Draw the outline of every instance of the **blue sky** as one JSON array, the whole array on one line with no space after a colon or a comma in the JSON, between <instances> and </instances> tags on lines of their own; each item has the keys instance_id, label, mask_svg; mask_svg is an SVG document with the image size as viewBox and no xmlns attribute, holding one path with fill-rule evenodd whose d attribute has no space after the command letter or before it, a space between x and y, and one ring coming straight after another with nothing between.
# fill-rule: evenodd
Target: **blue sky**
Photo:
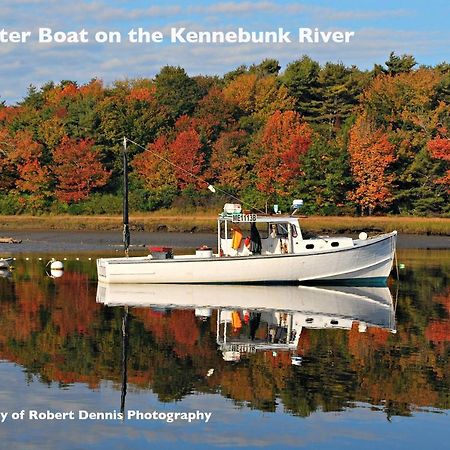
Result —
<instances>
[{"instance_id":1,"label":"blue sky","mask_svg":"<svg viewBox=\"0 0 450 450\"><path fill-rule=\"evenodd\" d=\"M107 0L3 0L0 4L1 29L8 31L31 31L32 35L26 43L0 43L1 68L0 77L0 99L11 105L25 96L30 83L39 86L51 80L69 79L84 83L97 76L107 84L123 78L152 77L166 64L183 66L190 75L203 74L223 74L242 64L258 63L265 58L277 58L284 69L287 64L306 54L321 63L342 61L345 65L355 65L363 69L371 69L374 63L382 64L393 50L398 54L413 54L420 64L433 65L443 61L449 62L450 36L448 22L450 15L450 4L445 0L422 1L417 0L401 1L378 0L358 1L343 0L335 1L318 0L312 1L281 0L241 1L226 0L211 1L141 0L137 1ZM298 27L316 27L324 31L355 31L355 37L347 44L302 44L295 42L288 44L172 44L167 42L167 33L171 27L185 27L190 30L227 31L242 27L250 31L271 31L281 27L295 35ZM89 42L80 44L57 43L45 44L37 42L37 30L41 27L48 27L55 31L79 31L83 28L89 32ZM161 30L166 38L164 43L131 44L126 40L128 30L138 27L152 31ZM99 30L120 32L123 38L120 44L101 44L94 42L93 35Z\"/></svg>"}]
</instances>

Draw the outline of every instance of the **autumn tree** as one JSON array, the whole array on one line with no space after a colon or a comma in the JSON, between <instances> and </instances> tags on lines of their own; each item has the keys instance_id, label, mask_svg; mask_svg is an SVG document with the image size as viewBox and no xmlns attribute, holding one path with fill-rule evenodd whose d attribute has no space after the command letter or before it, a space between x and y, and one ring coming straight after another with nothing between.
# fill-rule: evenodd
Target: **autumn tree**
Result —
<instances>
[{"instance_id":1,"label":"autumn tree","mask_svg":"<svg viewBox=\"0 0 450 450\"><path fill-rule=\"evenodd\" d=\"M182 189L189 184L198 184L198 176L201 174L204 157L201 151L201 144L199 135L195 130L191 129L179 133L171 143L169 147L170 151L171 159L174 165L174 173L177 180L178 188Z\"/></svg>"},{"instance_id":2,"label":"autumn tree","mask_svg":"<svg viewBox=\"0 0 450 450\"><path fill-rule=\"evenodd\" d=\"M203 139L207 142L214 140L216 140L221 130L225 129L234 122L233 111L234 108L232 103L226 99L222 90L217 87L213 87L199 102L197 107L193 116L195 120L196 128Z\"/></svg>"},{"instance_id":3,"label":"autumn tree","mask_svg":"<svg viewBox=\"0 0 450 450\"><path fill-rule=\"evenodd\" d=\"M393 75L382 74L375 78L363 95L362 104L364 112L375 127L386 130L389 135L389 141L395 145L397 158L391 167L393 182L396 186L392 207L396 212L415 213L436 212L441 211L445 203L436 192L435 180L439 171L439 162L432 159L427 149L427 142L438 134L438 129L442 127L448 128L450 124L450 109L444 98L439 99L439 90L441 85L443 74L436 70L421 68L415 71L404 72Z\"/></svg>"},{"instance_id":4,"label":"autumn tree","mask_svg":"<svg viewBox=\"0 0 450 450\"><path fill-rule=\"evenodd\" d=\"M14 186L17 175L15 166L9 157L9 153L11 152L12 148L12 144L11 139L7 130L5 129L0 129L0 192L4 194L9 192Z\"/></svg>"},{"instance_id":5,"label":"autumn tree","mask_svg":"<svg viewBox=\"0 0 450 450\"><path fill-rule=\"evenodd\" d=\"M169 206L175 195L190 185L205 187L205 183L198 184L204 158L201 149L201 144L199 135L192 127L179 132L173 137L162 135L147 147L147 150L135 157L132 163L133 168L146 189L155 197L151 203L157 206Z\"/></svg>"},{"instance_id":6,"label":"autumn tree","mask_svg":"<svg viewBox=\"0 0 450 450\"><path fill-rule=\"evenodd\" d=\"M361 209L363 215L366 211L369 215L378 207L385 207L391 203L393 199L392 192L392 185L393 175L389 174L387 169L395 160L394 147L389 141L386 133L382 130L376 128L366 117L360 117L351 130L348 150L350 157L350 165L354 180L356 184L356 189L350 193L349 198L354 201Z\"/></svg>"},{"instance_id":7,"label":"autumn tree","mask_svg":"<svg viewBox=\"0 0 450 450\"><path fill-rule=\"evenodd\" d=\"M436 180L437 184L442 184L446 189L448 194L450 191L450 171L449 167L450 157L450 139L445 137L436 137L436 138L428 142L428 150L433 158L443 161L443 165L445 164L447 168L446 169L444 176Z\"/></svg>"},{"instance_id":8,"label":"autumn tree","mask_svg":"<svg viewBox=\"0 0 450 450\"><path fill-rule=\"evenodd\" d=\"M24 130L16 133L12 140L13 149L9 152L8 157L11 162L16 166L17 176L15 183L16 192L26 195L27 199L23 198L24 203L27 202L27 207L32 210L40 210L50 195L50 191L49 187L51 182L50 171L42 162L43 148L41 144L33 140L32 134Z\"/></svg>"},{"instance_id":9,"label":"autumn tree","mask_svg":"<svg viewBox=\"0 0 450 450\"><path fill-rule=\"evenodd\" d=\"M235 193L244 188L248 180L248 166L247 149L249 138L248 134L242 130L226 131L222 132L217 140L214 144L210 162L210 169L208 174L213 181Z\"/></svg>"},{"instance_id":10,"label":"autumn tree","mask_svg":"<svg viewBox=\"0 0 450 450\"><path fill-rule=\"evenodd\" d=\"M256 186L265 196L267 205L268 200L277 196L284 197L288 195L296 180L301 174L301 156L307 152L310 146L312 137L312 130L310 126L301 120L299 114L293 111L280 112L276 111L269 119L262 132L261 137L257 144L261 149L261 155L255 166L255 173L257 177Z\"/></svg>"},{"instance_id":11,"label":"autumn tree","mask_svg":"<svg viewBox=\"0 0 450 450\"><path fill-rule=\"evenodd\" d=\"M293 99L289 97L287 90L284 86L279 86L276 77L272 75L265 76L261 76L256 73L245 73L238 76L229 83L223 90L225 99L235 105L243 115L258 114L265 118L277 110L284 110L291 109L294 105Z\"/></svg>"},{"instance_id":12,"label":"autumn tree","mask_svg":"<svg viewBox=\"0 0 450 450\"><path fill-rule=\"evenodd\" d=\"M54 163L53 172L56 178L56 195L59 200L67 203L80 201L87 198L92 190L105 185L110 175L105 169L99 158L99 151L94 147L94 143L90 140L75 140L66 136L62 140L60 144L56 149L53 155Z\"/></svg>"},{"instance_id":13,"label":"autumn tree","mask_svg":"<svg viewBox=\"0 0 450 450\"><path fill-rule=\"evenodd\" d=\"M157 137L163 129L166 131L168 119L168 114L164 107L160 106L155 96L156 88L154 83L150 80L137 80L116 82L99 103L95 106L100 122L97 129L96 145L101 149L106 168L112 171L111 179L108 183L108 189L117 189L117 186L121 186L122 166L122 142L124 136L142 146L128 145L128 153L131 161L136 155L142 152L146 145Z\"/></svg>"}]
</instances>

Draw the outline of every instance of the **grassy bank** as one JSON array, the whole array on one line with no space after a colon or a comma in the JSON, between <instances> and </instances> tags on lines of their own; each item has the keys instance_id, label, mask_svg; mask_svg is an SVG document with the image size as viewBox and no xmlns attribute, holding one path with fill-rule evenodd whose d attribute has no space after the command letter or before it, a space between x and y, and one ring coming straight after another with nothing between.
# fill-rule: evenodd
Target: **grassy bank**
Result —
<instances>
[{"instance_id":1,"label":"grassy bank","mask_svg":"<svg viewBox=\"0 0 450 450\"><path fill-rule=\"evenodd\" d=\"M396 217L390 216L378 217L334 217L310 216L302 220L302 228L312 231L323 233L347 233L363 231L376 232L391 231L395 229L402 233L417 234L450 235L450 219L446 218ZM16 230L90 230L94 231L109 230L120 230L122 226L122 216L28 216L19 216L0 216L0 230L2 234ZM208 212L204 212L185 214L165 211L151 214L130 215L130 223L132 230L151 231L192 232L214 232L216 228L216 216Z\"/></svg>"}]
</instances>

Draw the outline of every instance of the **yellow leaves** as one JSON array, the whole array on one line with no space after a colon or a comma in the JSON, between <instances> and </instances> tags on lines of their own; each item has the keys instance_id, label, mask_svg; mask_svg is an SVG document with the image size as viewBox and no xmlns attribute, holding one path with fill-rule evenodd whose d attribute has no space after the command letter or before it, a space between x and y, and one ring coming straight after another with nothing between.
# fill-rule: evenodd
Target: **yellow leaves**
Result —
<instances>
[{"instance_id":1,"label":"yellow leaves","mask_svg":"<svg viewBox=\"0 0 450 450\"><path fill-rule=\"evenodd\" d=\"M257 77L259 75L252 73L246 73L239 76L228 84L223 91L224 96L226 100L234 104L246 114L254 114L258 117L265 119L277 110L283 111L293 109L295 103L293 98L288 95L288 89L284 86L279 86L276 76Z\"/></svg>"},{"instance_id":2,"label":"yellow leaves","mask_svg":"<svg viewBox=\"0 0 450 450\"><path fill-rule=\"evenodd\" d=\"M446 106L442 103L435 109L434 102L437 88L443 76L436 70L422 68L416 71L400 73L394 76L385 74L377 76L363 95L363 103L366 111L371 119L375 120L378 124L382 123L387 127L394 129L403 127L426 133L436 125L436 113L442 113Z\"/></svg>"},{"instance_id":3,"label":"yellow leaves","mask_svg":"<svg viewBox=\"0 0 450 450\"><path fill-rule=\"evenodd\" d=\"M54 116L49 119L41 123L39 130L39 134L42 141L51 149L53 149L57 147L59 143L65 135L64 125L60 117Z\"/></svg>"}]
</instances>

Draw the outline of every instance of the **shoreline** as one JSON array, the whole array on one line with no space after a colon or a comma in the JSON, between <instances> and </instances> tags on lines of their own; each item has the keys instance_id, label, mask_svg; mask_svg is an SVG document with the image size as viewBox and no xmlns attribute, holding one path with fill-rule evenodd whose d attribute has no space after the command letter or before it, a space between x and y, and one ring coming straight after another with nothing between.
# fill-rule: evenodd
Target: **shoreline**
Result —
<instances>
[{"instance_id":1,"label":"shoreline","mask_svg":"<svg viewBox=\"0 0 450 450\"><path fill-rule=\"evenodd\" d=\"M9 232L9 236L22 242L18 244L0 244L0 257L10 254L33 253L53 253L90 252L122 252L123 247L121 231L88 231L44 230L24 231ZM132 253L140 252L145 253L148 246L169 246L175 249L193 249L205 245L215 248L217 244L217 236L212 233L182 233L136 231L131 233L131 245L130 249ZM399 233L397 249L450 250L450 236L438 236L414 235Z\"/></svg>"},{"instance_id":2,"label":"shoreline","mask_svg":"<svg viewBox=\"0 0 450 450\"><path fill-rule=\"evenodd\" d=\"M357 217L347 216L300 216L302 229L316 233L328 235L339 234L357 234L362 231L370 233L381 233L395 230L403 234L410 234L440 236L450 236L450 218L434 217L372 216ZM52 216L48 215L38 216L21 215L17 216L0 215L0 237L7 236L14 231L51 231L55 230L64 231L85 231L100 232L113 231L121 233L122 229L122 216L82 216L64 215ZM132 232L167 232L190 233L215 233L217 228L217 215L209 211L201 211L188 213L180 211L170 210L146 214L130 214L130 228Z\"/></svg>"}]
</instances>

